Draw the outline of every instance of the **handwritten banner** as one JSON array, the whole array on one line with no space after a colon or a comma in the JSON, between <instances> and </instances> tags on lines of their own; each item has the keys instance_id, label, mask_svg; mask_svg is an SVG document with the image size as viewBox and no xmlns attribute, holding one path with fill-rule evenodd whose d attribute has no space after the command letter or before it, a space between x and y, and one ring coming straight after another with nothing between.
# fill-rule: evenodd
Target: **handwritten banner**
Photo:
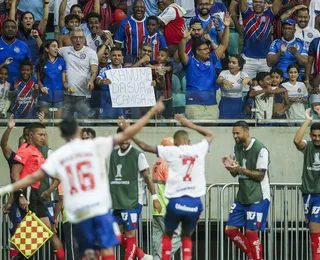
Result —
<instances>
[{"instance_id":1,"label":"handwritten banner","mask_svg":"<svg viewBox=\"0 0 320 260\"><path fill-rule=\"evenodd\" d=\"M152 72L151 68L127 68L123 69L115 69L106 71L108 80L109 78L113 82L109 85L112 102L112 107L116 108L123 107L150 107L155 105L156 101L154 91L154 87L151 85L152 81Z\"/></svg>"}]
</instances>

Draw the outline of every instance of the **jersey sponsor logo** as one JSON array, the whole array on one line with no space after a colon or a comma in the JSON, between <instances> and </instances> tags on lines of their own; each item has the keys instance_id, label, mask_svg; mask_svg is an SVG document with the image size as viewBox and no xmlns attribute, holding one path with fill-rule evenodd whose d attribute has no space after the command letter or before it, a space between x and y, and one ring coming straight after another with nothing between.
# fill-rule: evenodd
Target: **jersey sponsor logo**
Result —
<instances>
[{"instance_id":1,"label":"jersey sponsor logo","mask_svg":"<svg viewBox=\"0 0 320 260\"><path fill-rule=\"evenodd\" d=\"M19 53L20 53L20 48L19 47L15 47L14 50L14 52Z\"/></svg>"},{"instance_id":2,"label":"jersey sponsor logo","mask_svg":"<svg viewBox=\"0 0 320 260\"><path fill-rule=\"evenodd\" d=\"M84 60L86 58L86 54L82 53L81 55L80 53L80 59Z\"/></svg>"},{"instance_id":3,"label":"jersey sponsor logo","mask_svg":"<svg viewBox=\"0 0 320 260\"><path fill-rule=\"evenodd\" d=\"M320 153L314 153L314 161L311 167L309 166L307 166L307 170L314 171L320 171Z\"/></svg>"},{"instance_id":4,"label":"jersey sponsor logo","mask_svg":"<svg viewBox=\"0 0 320 260\"><path fill-rule=\"evenodd\" d=\"M178 203L176 203L175 206L176 209L179 210L187 212L198 212L198 207L189 207L185 205L182 205Z\"/></svg>"},{"instance_id":5,"label":"jersey sponsor logo","mask_svg":"<svg viewBox=\"0 0 320 260\"><path fill-rule=\"evenodd\" d=\"M247 220L254 220L256 216L256 212L254 212L248 211L247 214Z\"/></svg>"}]
</instances>

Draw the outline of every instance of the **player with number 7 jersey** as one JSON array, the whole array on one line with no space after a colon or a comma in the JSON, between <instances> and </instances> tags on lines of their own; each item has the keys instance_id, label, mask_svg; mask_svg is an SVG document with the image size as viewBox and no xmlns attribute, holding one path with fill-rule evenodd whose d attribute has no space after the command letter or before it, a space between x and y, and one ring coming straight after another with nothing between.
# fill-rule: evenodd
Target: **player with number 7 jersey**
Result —
<instances>
[{"instance_id":1,"label":"player with number 7 jersey","mask_svg":"<svg viewBox=\"0 0 320 260\"><path fill-rule=\"evenodd\" d=\"M155 114L165 109L161 99L153 108L133 125L129 127L122 132L108 137L100 137L93 139L85 140L81 140L81 130L74 119L64 119L60 124L61 135L68 143L55 151L41 167L41 169L26 177L12 184L6 186L0 190L0 196L13 191L27 187L43 178L46 174L61 181L64 191L64 204L68 220L73 224L76 239L83 259L96 259L96 254L95 250L99 250L102 260L114 260L114 246L119 244L118 236L120 235L117 225L110 211L111 207L111 197L109 189L109 184L106 166L109 161L113 146L133 137Z\"/></svg>"},{"instance_id":2,"label":"player with number 7 jersey","mask_svg":"<svg viewBox=\"0 0 320 260\"><path fill-rule=\"evenodd\" d=\"M168 166L168 176L165 188L165 195L169 201L164 219L165 225L165 233L162 239L162 260L170 260L172 248L171 241L174 232L181 222L182 230L181 235L183 254L183 260L190 260L192 256L192 243L191 236L197 225L201 213L203 209L201 198L206 192L205 165L205 157L208 152L210 143L213 139L213 133L205 128L194 124L182 115L178 114L174 117L184 126L194 130L204 136L203 140L193 145L190 145L189 134L184 130L178 130L174 135L174 146L164 146L160 145L156 147L146 144L134 137L133 140L139 147L145 151L157 154L167 162Z\"/></svg>"}]
</instances>

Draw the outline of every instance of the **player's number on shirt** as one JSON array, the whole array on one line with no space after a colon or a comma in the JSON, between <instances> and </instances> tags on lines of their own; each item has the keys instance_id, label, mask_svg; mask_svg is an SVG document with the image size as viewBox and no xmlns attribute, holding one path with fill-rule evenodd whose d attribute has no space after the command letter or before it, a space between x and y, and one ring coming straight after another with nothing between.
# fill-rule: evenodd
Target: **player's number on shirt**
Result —
<instances>
[{"instance_id":1,"label":"player's number on shirt","mask_svg":"<svg viewBox=\"0 0 320 260\"><path fill-rule=\"evenodd\" d=\"M81 161L83 162L78 162L75 166L71 167L70 165L66 166L66 171L68 175L68 178L70 183L71 189L70 191L71 195L78 192L78 190L75 185L75 179L73 178L77 177L82 191L86 191L94 189L95 185L94 177L92 173L90 171L92 167L91 168L91 163L88 161Z\"/></svg>"},{"instance_id":2,"label":"player's number on shirt","mask_svg":"<svg viewBox=\"0 0 320 260\"><path fill-rule=\"evenodd\" d=\"M192 180L191 175L192 170L196 159L197 158L193 157L186 156L182 158L183 165L188 165L187 171L185 177L184 175L183 181L190 181Z\"/></svg>"}]
</instances>

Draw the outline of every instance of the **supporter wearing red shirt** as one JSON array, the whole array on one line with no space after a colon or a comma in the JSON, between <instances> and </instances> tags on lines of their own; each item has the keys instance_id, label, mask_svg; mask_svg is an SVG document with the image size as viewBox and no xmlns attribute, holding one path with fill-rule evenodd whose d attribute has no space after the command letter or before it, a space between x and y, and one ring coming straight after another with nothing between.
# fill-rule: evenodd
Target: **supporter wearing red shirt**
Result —
<instances>
[{"instance_id":1,"label":"supporter wearing red shirt","mask_svg":"<svg viewBox=\"0 0 320 260\"><path fill-rule=\"evenodd\" d=\"M171 57L177 49L180 42L182 38L182 31L184 24L184 20L183 16L187 13L186 12L182 7L178 5L172 0L161 0L166 8L165 9L158 17L164 24L164 35L167 42L170 55Z\"/></svg>"}]
</instances>

